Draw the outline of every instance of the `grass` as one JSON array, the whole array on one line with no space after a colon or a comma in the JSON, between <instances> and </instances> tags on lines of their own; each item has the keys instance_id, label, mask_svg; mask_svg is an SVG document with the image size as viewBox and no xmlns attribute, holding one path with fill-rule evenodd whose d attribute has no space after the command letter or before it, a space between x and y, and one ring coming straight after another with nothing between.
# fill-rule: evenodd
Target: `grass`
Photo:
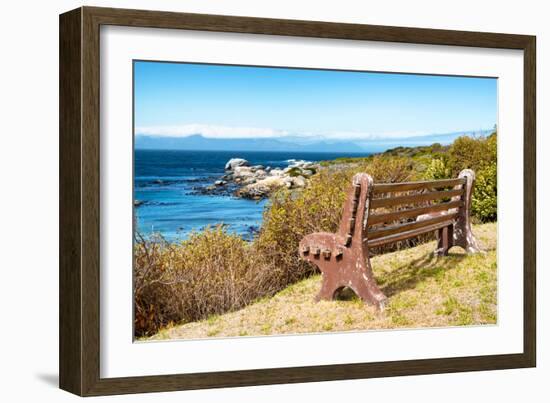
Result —
<instances>
[{"instance_id":1,"label":"grass","mask_svg":"<svg viewBox=\"0 0 550 403\"><path fill-rule=\"evenodd\" d=\"M337 301L314 302L314 297L320 289L321 275L312 276L286 288L270 298L263 298L239 310L225 314L212 316L205 320L168 326L153 336L142 340L150 340L269 335L402 328L436 327L495 324L497 319L496 223L473 226L474 233L486 250L486 254L465 255L460 248L453 248L447 257L434 257L432 252L436 244L432 242L408 249L376 256L371 259L377 281L390 300L383 313L365 305L353 293L343 293Z\"/></svg>"}]
</instances>

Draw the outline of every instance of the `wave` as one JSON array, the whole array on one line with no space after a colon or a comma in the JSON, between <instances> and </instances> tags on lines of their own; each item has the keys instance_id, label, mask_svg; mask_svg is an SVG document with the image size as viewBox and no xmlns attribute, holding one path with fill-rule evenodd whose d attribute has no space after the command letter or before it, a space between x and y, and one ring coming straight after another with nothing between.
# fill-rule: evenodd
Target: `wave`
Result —
<instances>
[{"instance_id":1,"label":"wave","mask_svg":"<svg viewBox=\"0 0 550 403\"><path fill-rule=\"evenodd\" d=\"M311 161L309 161L301 159L289 159L285 161L289 164L289 167L291 167L308 163L311 163Z\"/></svg>"},{"instance_id":2,"label":"wave","mask_svg":"<svg viewBox=\"0 0 550 403\"><path fill-rule=\"evenodd\" d=\"M309 163L313 162L311 161L300 159L284 159L282 160L267 160L262 162L261 164L263 165L274 166L283 167L290 166L290 167L301 164Z\"/></svg>"}]
</instances>

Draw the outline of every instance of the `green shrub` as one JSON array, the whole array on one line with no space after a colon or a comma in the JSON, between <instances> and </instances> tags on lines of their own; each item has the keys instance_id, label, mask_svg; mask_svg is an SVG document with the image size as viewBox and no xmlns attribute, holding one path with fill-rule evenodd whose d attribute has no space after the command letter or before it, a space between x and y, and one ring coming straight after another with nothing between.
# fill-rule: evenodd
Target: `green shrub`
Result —
<instances>
[{"instance_id":1,"label":"green shrub","mask_svg":"<svg viewBox=\"0 0 550 403\"><path fill-rule=\"evenodd\" d=\"M293 167L288 171L288 175L291 177L296 177L302 175L302 171L301 169L297 167Z\"/></svg>"},{"instance_id":2,"label":"green shrub","mask_svg":"<svg viewBox=\"0 0 550 403\"><path fill-rule=\"evenodd\" d=\"M472 198L472 212L474 216L483 222L495 221L497 218L497 167L495 163L477 172L476 175L476 181L474 191Z\"/></svg>"},{"instance_id":3,"label":"green shrub","mask_svg":"<svg viewBox=\"0 0 550 403\"><path fill-rule=\"evenodd\" d=\"M448 168L452 176L456 176L462 169L469 168L474 170L476 174L476 181L472 198L472 213L475 218L482 222L495 221L497 218L497 135L496 132L486 138L481 138L461 137L455 140L449 150Z\"/></svg>"},{"instance_id":4,"label":"green shrub","mask_svg":"<svg viewBox=\"0 0 550 403\"><path fill-rule=\"evenodd\" d=\"M437 158L432 159L429 165L424 173L424 178L427 180L431 180L446 179L450 177L450 170L445 164L444 160Z\"/></svg>"},{"instance_id":5,"label":"green shrub","mask_svg":"<svg viewBox=\"0 0 550 403\"><path fill-rule=\"evenodd\" d=\"M486 138L484 137L476 138L465 136L460 137L455 140L451 146L448 153L448 167L452 176L457 176L461 170L468 168L477 172L490 165L496 164L497 158L497 136L494 132L492 135Z\"/></svg>"},{"instance_id":6,"label":"green shrub","mask_svg":"<svg viewBox=\"0 0 550 403\"><path fill-rule=\"evenodd\" d=\"M391 183L409 181L416 179L416 173L414 167L414 161L406 157L389 157L382 155L375 155L368 160L365 164L359 167L359 169L354 172L365 172L372 176L375 182L384 182Z\"/></svg>"}]
</instances>

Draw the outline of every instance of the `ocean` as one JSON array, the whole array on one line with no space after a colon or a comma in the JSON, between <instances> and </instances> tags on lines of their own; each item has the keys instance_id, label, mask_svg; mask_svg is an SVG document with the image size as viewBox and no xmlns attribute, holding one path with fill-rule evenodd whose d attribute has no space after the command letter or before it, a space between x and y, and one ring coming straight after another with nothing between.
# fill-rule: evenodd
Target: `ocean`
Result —
<instances>
[{"instance_id":1,"label":"ocean","mask_svg":"<svg viewBox=\"0 0 550 403\"><path fill-rule=\"evenodd\" d=\"M287 167L291 160L317 161L330 160L340 157L366 156L370 154L302 152L275 152L261 151L255 152L213 151L163 150L138 150L134 154L134 197L140 204L134 207L136 228L143 236L149 236L153 233L159 233L167 240L174 242L186 239L192 231L200 231L209 225L224 224L229 232L235 233L246 239L251 239L261 225L263 211L268 200L256 201L238 198L228 195L209 195L201 194L195 189L211 185L224 174L224 168L227 161L232 158L244 158L252 164L283 168Z\"/></svg>"}]
</instances>

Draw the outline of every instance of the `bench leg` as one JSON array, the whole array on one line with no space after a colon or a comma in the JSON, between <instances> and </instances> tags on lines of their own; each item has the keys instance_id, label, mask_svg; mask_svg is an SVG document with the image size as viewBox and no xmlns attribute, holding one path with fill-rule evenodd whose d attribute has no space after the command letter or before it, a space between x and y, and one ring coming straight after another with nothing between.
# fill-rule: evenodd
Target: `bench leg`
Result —
<instances>
[{"instance_id":1,"label":"bench leg","mask_svg":"<svg viewBox=\"0 0 550 403\"><path fill-rule=\"evenodd\" d=\"M321 288L319 292L316 297L316 301L325 300L329 301L334 299L337 291L341 288L341 286L338 281L337 277L328 274L322 273L322 283Z\"/></svg>"},{"instance_id":2,"label":"bench leg","mask_svg":"<svg viewBox=\"0 0 550 403\"><path fill-rule=\"evenodd\" d=\"M464 206L459 209L459 215L454 225L453 234L453 245L460 246L468 253L474 253L481 252L482 250L471 230L471 207L473 188L475 180L475 175L473 171L469 169L464 169L458 176L466 179L464 199Z\"/></svg>"},{"instance_id":3,"label":"bench leg","mask_svg":"<svg viewBox=\"0 0 550 403\"><path fill-rule=\"evenodd\" d=\"M461 247L468 253L474 253L483 252L472 232L471 228L470 221L460 216L455 224L453 232L453 244Z\"/></svg>"},{"instance_id":4,"label":"bench leg","mask_svg":"<svg viewBox=\"0 0 550 403\"><path fill-rule=\"evenodd\" d=\"M376 306L379 310L383 310L387 301L387 297L383 293L378 286L373 276L371 267L370 266L370 259L366 259L366 265L369 267L364 270L356 271L352 274L351 286L350 286L359 297L367 304Z\"/></svg>"},{"instance_id":5,"label":"bench leg","mask_svg":"<svg viewBox=\"0 0 550 403\"><path fill-rule=\"evenodd\" d=\"M321 289L315 300L333 300L340 289L347 287L351 289L366 303L370 305L374 305L381 310L383 309L387 298L377 285L373 275L369 258L365 259L363 254L359 255L353 261L331 270L323 270Z\"/></svg>"},{"instance_id":6,"label":"bench leg","mask_svg":"<svg viewBox=\"0 0 550 403\"><path fill-rule=\"evenodd\" d=\"M445 256L448 254L448 250L453 246L453 227L452 225L440 229L437 231L438 235L438 244L434 254L437 256Z\"/></svg>"}]
</instances>

